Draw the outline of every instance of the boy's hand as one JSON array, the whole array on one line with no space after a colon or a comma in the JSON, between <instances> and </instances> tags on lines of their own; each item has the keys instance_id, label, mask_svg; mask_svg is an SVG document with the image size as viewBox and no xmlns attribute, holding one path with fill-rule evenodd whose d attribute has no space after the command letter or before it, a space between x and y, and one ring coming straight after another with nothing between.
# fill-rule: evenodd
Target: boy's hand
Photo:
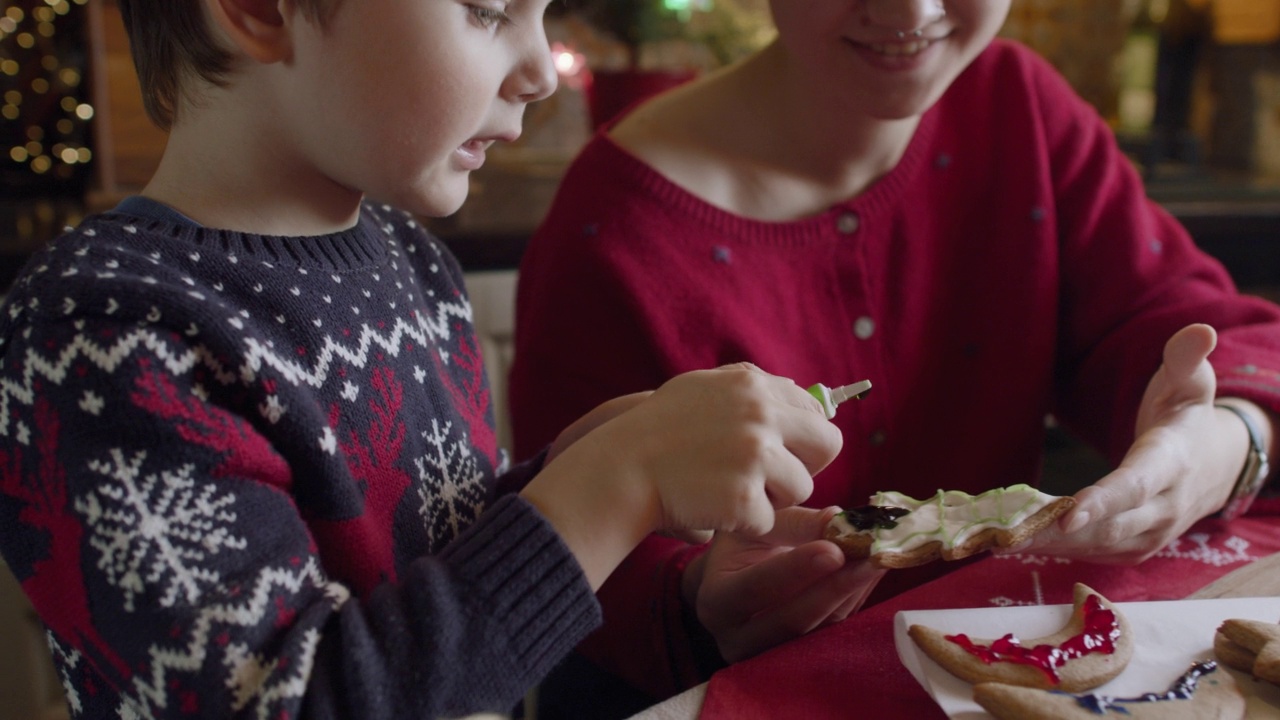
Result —
<instances>
[{"instance_id":1,"label":"boy's hand","mask_svg":"<svg viewBox=\"0 0 1280 720\"><path fill-rule=\"evenodd\" d=\"M775 509L800 503L812 493L812 477L832 460L843 442L839 430L827 421L815 399L790 380L770 375L746 363L684 374L667 382L643 403L603 427L618 446L617 455L631 467L622 467L652 486L659 514L658 529L716 530L762 534L772 529Z\"/></svg>"},{"instance_id":2,"label":"boy's hand","mask_svg":"<svg viewBox=\"0 0 1280 720\"><path fill-rule=\"evenodd\" d=\"M813 476L833 459L843 443L839 430L826 419L817 400L790 380L770 375L747 363L690 373L672 379L641 401L582 435L579 428L557 440L555 456L521 493L555 525L596 588L645 535L655 531L719 530L761 535L773 527L775 509L801 503L813 490ZM583 421L586 428L618 408L597 409L602 415Z\"/></svg>"},{"instance_id":3,"label":"boy's hand","mask_svg":"<svg viewBox=\"0 0 1280 720\"><path fill-rule=\"evenodd\" d=\"M699 620L713 636L724 659L732 664L828 624L842 621L860 607L886 571L874 568L868 562L847 562L843 552L831 542L821 539L824 528L839 509L787 508L779 511L774 529L764 536L750 537L737 534L717 534L709 550L691 563L682 580L684 602L695 608Z\"/></svg>"},{"instance_id":4,"label":"boy's hand","mask_svg":"<svg viewBox=\"0 0 1280 720\"><path fill-rule=\"evenodd\" d=\"M1206 358L1216 344L1216 333L1207 325L1191 325L1179 331L1165 344L1163 364L1150 381L1138 413L1135 442L1117 469L1075 495L1078 504L1059 521L1059 525L1041 534L1030 551L1088 558L1092 562L1133 564L1150 557L1188 529L1195 522L1223 507L1244 462L1248 439L1242 423L1227 411L1213 407L1217 379Z\"/></svg>"},{"instance_id":5,"label":"boy's hand","mask_svg":"<svg viewBox=\"0 0 1280 720\"><path fill-rule=\"evenodd\" d=\"M550 447L545 462L549 463L564 450L599 426L635 407L651 395L653 391L645 391L618 397L600 404L560 432Z\"/></svg>"}]
</instances>

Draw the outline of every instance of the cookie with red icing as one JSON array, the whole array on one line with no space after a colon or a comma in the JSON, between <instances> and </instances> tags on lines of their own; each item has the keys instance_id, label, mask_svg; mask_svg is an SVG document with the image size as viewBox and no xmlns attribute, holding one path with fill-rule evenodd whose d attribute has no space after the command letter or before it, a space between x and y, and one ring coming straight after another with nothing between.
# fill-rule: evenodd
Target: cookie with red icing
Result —
<instances>
[{"instance_id":1,"label":"cookie with red icing","mask_svg":"<svg viewBox=\"0 0 1280 720\"><path fill-rule=\"evenodd\" d=\"M1153 692L1131 697L1116 697L1093 694L1079 695L1058 691L1049 691L999 683L980 683L974 687L974 700L998 720L1069 720L1073 718L1141 720L1239 720L1245 717L1246 702L1230 673L1220 669L1214 661L1203 661L1195 664L1164 692Z\"/></svg>"},{"instance_id":2,"label":"cookie with red icing","mask_svg":"<svg viewBox=\"0 0 1280 720\"><path fill-rule=\"evenodd\" d=\"M1023 640L1011 632L997 639L975 639L963 634L947 634L937 629L917 624L908 628L908 635L925 654L950 673L970 683L995 682L1034 688L1079 692L1095 688L1112 679L1126 667L1134 652L1134 641L1130 625L1121 611L1107 599L1083 584L1077 583L1074 589L1074 606L1069 620L1059 631L1047 636Z\"/></svg>"},{"instance_id":3,"label":"cookie with red icing","mask_svg":"<svg viewBox=\"0 0 1280 720\"><path fill-rule=\"evenodd\" d=\"M1075 504L1073 498L1048 495L1024 483L1004 488L997 488L975 496L959 491L941 491L927 500L918 500L897 492L879 492L872 497L870 505L845 511L835 516L827 526L824 536L841 547L850 559L868 559L873 566L884 568L906 568L938 560L956 560L996 547L1005 548L1020 545L1051 524Z\"/></svg>"}]
</instances>

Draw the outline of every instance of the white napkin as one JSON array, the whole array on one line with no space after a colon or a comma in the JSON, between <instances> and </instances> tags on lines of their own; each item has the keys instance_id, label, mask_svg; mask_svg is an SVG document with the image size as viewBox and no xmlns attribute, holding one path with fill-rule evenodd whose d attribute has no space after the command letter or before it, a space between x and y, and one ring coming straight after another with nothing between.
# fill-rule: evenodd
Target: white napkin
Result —
<instances>
[{"instance_id":1,"label":"white napkin","mask_svg":"<svg viewBox=\"0 0 1280 720\"><path fill-rule=\"evenodd\" d=\"M1111 682L1089 692L1117 697L1133 697L1149 692L1163 692L1197 660L1213 659L1213 633L1225 618L1244 618L1275 622L1280 621L1280 597L1265 597L1130 603L1116 603L1128 620L1137 639L1134 656L1125 670ZM972 686L947 672L921 652L907 634L907 627L918 623L951 633L965 633L971 637L991 639L1010 633L1025 640L1048 635L1062 628L1071 615L1071 605L978 608L973 609L902 611L895 616L895 640L898 653L905 666L952 720L991 720L991 716L972 700ZM1247 700L1249 720L1280 720L1280 687L1252 679L1249 675L1231 670Z\"/></svg>"},{"instance_id":2,"label":"white napkin","mask_svg":"<svg viewBox=\"0 0 1280 720\"><path fill-rule=\"evenodd\" d=\"M708 683L704 682L634 715L627 720L693 720L698 717L707 694Z\"/></svg>"}]
</instances>

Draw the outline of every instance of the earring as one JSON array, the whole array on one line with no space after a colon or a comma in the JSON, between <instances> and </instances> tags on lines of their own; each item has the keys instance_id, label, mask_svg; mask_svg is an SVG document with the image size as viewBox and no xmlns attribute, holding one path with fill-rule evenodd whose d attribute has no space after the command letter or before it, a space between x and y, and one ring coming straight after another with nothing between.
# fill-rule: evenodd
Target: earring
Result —
<instances>
[{"instance_id":1,"label":"earring","mask_svg":"<svg viewBox=\"0 0 1280 720\"><path fill-rule=\"evenodd\" d=\"M912 34L916 37L919 38L923 36L923 31L920 29L915 29Z\"/></svg>"},{"instance_id":2,"label":"earring","mask_svg":"<svg viewBox=\"0 0 1280 720\"><path fill-rule=\"evenodd\" d=\"M896 38L900 40L905 38L906 34L904 31L896 31Z\"/></svg>"}]
</instances>

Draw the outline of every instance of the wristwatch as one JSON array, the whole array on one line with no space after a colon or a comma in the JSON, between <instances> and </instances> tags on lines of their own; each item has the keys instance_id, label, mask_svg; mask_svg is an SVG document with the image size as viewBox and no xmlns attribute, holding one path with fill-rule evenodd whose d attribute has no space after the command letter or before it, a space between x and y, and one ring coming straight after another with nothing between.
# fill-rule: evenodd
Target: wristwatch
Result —
<instances>
[{"instance_id":1,"label":"wristwatch","mask_svg":"<svg viewBox=\"0 0 1280 720\"><path fill-rule=\"evenodd\" d=\"M1246 426L1250 437L1250 449L1243 468L1236 481L1230 497L1220 514L1221 519L1231 520L1245 513L1259 494L1269 474L1269 461L1260 431L1248 413L1230 404L1222 403L1215 403L1215 407L1228 410L1238 416Z\"/></svg>"}]
</instances>

